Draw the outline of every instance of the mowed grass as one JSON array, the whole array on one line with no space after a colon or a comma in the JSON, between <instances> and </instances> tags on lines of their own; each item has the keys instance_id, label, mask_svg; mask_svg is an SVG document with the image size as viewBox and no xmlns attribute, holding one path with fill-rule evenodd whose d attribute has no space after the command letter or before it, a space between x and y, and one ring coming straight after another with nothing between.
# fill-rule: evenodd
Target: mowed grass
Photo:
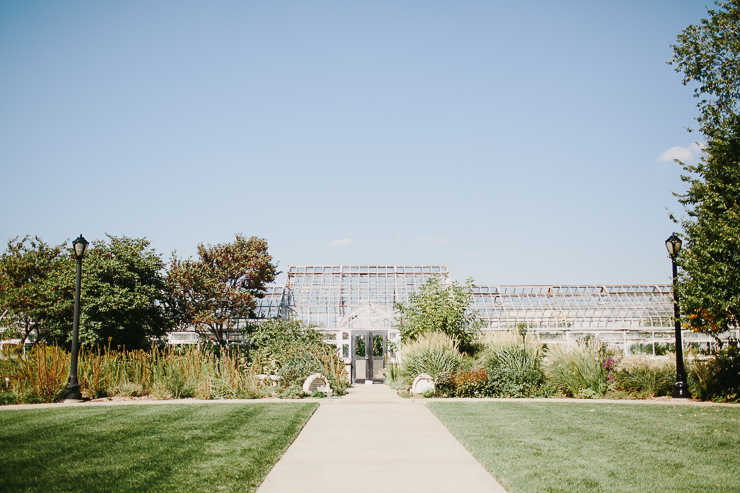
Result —
<instances>
[{"instance_id":1,"label":"mowed grass","mask_svg":"<svg viewBox=\"0 0 740 493\"><path fill-rule=\"evenodd\" d=\"M25 410L0 410L0 492L203 492L254 491L315 410L316 403L215 403L211 404L176 404L72 407Z\"/></svg>"},{"instance_id":2,"label":"mowed grass","mask_svg":"<svg viewBox=\"0 0 740 493\"><path fill-rule=\"evenodd\" d=\"M458 439L509 492L740 492L740 408L660 405L602 404L593 401L584 403L528 402L432 402L427 405Z\"/></svg>"}]
</instances>

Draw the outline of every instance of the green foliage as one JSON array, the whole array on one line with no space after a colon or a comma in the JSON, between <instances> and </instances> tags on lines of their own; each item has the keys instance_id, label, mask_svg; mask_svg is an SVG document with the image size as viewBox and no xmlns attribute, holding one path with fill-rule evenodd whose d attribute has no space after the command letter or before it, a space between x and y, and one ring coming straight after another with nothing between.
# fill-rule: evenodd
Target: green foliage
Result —
<instances>
[{"instance_id":1,"label":"green foliage","mask_svg":"<svg viewBox=\"0 0 740 493\"><path fill-rule=\"evenodd\" d=\"M256 305L256 299L264 296L265 284L273 281L278 273L267 250L267 240L252 237L248 239L238 233L234 242L212 246L198 245L198 259L179 260L174 254L167 277L167 286L172 299L173 312L178 325L186 327L194 326L201 334L212 335L220 346L226 346L226 333L233 329L237 319L254 318Z\"/></svg>"},{"instance_id":2,"label":"green foliage","mask_svg":"<svg viewBox=\"0 0 740 493\"><path fill-rule=\"evenodd\" d=\"M473 279L468 279L465 285L461 287L456 281L449 286L443 285L439 277L434 275L417 292L409 294L408 303L395 303L397 321L402 343L414 341L426 334L439 332L455 339L462 352L470 353L474 351L474 344L475 338L483 324L476 312L467 311L472 301L472 293Z\"/></svg>"},{"instance_id":3,"label":"green foliage","mask_svg":"<svg viewBox=\"0 0 740 493\"><path fill-rule=\"evenodd\" d=\"M638 392L652 396L664 396L672 393L676 379L676 371L675 358L656 360L635 357L622 359L619 363L614 374L615 380L615 388L627 392Z\"/></svg>"},{"instance_id":4,"label":"green foliage","mask_svg":"<svg viewBox=\"0 0 740 493\"><path fill-rule=\"evenodd\" d=\"M311 375L315 373L325 374L322 362L315 358L313 354L308 353L306 354L297 354L289 358L283 362L278 372L280 386L284 388L292 387L296 389L302 390L303 382Z\"/></svg>"},{"instance_id":5,"label":"green foliage","mask_svg":"<svg viewBox=\"0 0 740 493\"><path fill-rule=\"evenodd\" d=\"M0 257L0 325L10 330L1 333L3 337L17 336L25 342L33 328L43 327L50 313L49 308L57 296L52 283L55 274L63 262L64 245L52 247L43 242L39 237L31 238L27 236L21 239L15 238L8 241L6 249Z\"/></svg>"},{"instance_id":6,"label":"green foliage","mask_svg":"<svg viewBox=\"0 0 740 493\"><path fill-rule=\"evenodd\" d=\"M344 362L340 359L334 346L323 341L325 334L299 320L285 320L273 319L251 325L247 328L246 335L251 347L250 357L257 372L268 375L276 375L280 377L280 388L285 389L291 387L301 391L303 381L312 374L320 373L327 378L332 389L338 395L344 394L348 385Z\"/></svg>"},{"instance_id":7,"label":"green foliage","mask_svg":"<svg viewBox=\"0 0 740 493\"><path fill-rule=\"evenodd\" d=\"M413 378L409 377L402 371L402 367L400 363L393 361L388 361L384 370L385 372L385 385L387 385L391 388L400 391L404 391L409 390L413 382Z\"/></svg>"},{"instance_id":8,"label":"green foliage","mask_svg":"<svg viewBox=\"0 0 740 493\"><path fill-rule=\"evenodd\" d=\"M689 367L689 388L694 398L721 402L740 402L740 349L736 340L732 340L720 349L708 360L694 360Z\"/></svg>"},{"instance_id":9,"label":"green foliage","mask_svg":"<svg viewBox=\"0 0 740 493\"><path fill-rule=\"evenodd\" d=\"M454 372L460 366L461 356L458 350L456 340L440 332L432 332L427 334L420 335L417 340L409 341L403 345L400 352L401 364L401 373L408 379L412 380L421 373L427 373L434 379L440 372Z\"/></svg>"},{"instance_id":10,"label":"green foliage","mask_svg":"<svg viewBox=\"0 0 740 493\"><path fill-rule=\"evenodd\" d=\"M716 2L718 10L708 9L708 18L701 20L699 25L691 25L678 35L676 45L671 45L674 55L669 64L676 65L675 71L684 74L683 85L695 84L694 96L699 99L698 108L701 115L697 118L703 133L712 139L716 130L730 127L738 121L738 98L740 94L740 38L737 33L740 28L740 2L736 0Z\"/></svg>"},{"instance_id":11,"label":"green foliage","mask_svg":"<svg viewBox=\"0 0 740 493\"><path fill-rule=\"evenodd\" d=\"M578 341L570 346L557 344L549 346L545 370L547 378L554 387L569 396L574 397L589 398L603 395L613 386L613 369L616 362L604 344L593 338Z\"/></svg>"},{"instance_id":12,"label":"green foliage","mask_svg":"<svg viewBox=\"0 0 740 493\"><path fill-rule=\"evenodd\" d=\"M450 372L440 372L437 376L435 382L437 394L442 397L523 397L548 396L551 391L544 381L544 373L542 368L543 344L533 336L521 331L515 332L496 332L487 334L480 338L478 344L481 348L477 360L470 358L463 358L457 370Z\"/></svg>"},{"instance_id":13,"label":"green foliage","mask_svg":"<svg viewBox=\"0 0 740 493\"><path fill-rule=\"evenodd\" d=\"M86 345L106 344L113 347L122 346L133 349L147 347L151 337L159 337L172 327L164 308L165 299L163 270L164 264L161 258L150 246L148 240L108 236L109 241L94 241L85 256L83 263L83 275L81 288L80 343ZM71 342L71 328L73 296L65 299L58 309L67 315L50 328L49 338L61 342ZM73 293L75 261L65 262L65 274L62 284L64 292Z\"/></svg>"},{"instance_id":14,"label":"green foliage","mask_svg":"<svg viewBox=\"0 0 740 493\"><path fill-rule=\"evenodd\" d=\"M529 397L538 395L544 381L544 373L541 363L544 355L543 350L543 344L535 337L520 331L518 333L508 332L495 332L487 334L481 339L482 347L478 360L480 367L486 371L490 382L489 386L490 397Z\"/></svg>"},{"instance_id":15,"label":"green foliage","mask_svg":"<svg viewBox=\"0 0 740 493\"><path fill-rule=\"evenodd\" d=\"M676 71L684 73L683 84L696 84L695 95L698 99L700 129L706 139L706 147L699 164L693 166L682 164L687 174L681 178L688 184L686 194L676 194L689 216L680 222L684 233L685 245L680 255L679 264L682 270L677 288L683 314L682 323L694 330L716 335L740 323L740 117L738 113L738 98L740 94L740 38L737 33L740 26L740 1L717 2L719 10L708 10L708 19L702 19L699 25L691 25L678 36L671 63L676 65Z\"/></svg>"},{"instance_id":16,"label":"green foliage","mask_svg":"<svg viewBox=\"0 0 740 493\"><path fill-rule=\"evenodd\" d=\"M683 179L690 185L685 195L679 196L679 200L686 208L688 218L682 222L686 246L681 252L679 262L682 271L679 277L678 291L683 315L682 323L693 330L708 333L715 336L740 323L740 135L709 141L706 154L697 166L684 166L694 175Z\"/></svg>"},{"instance_id":17,"label":"green foliage","mask_svg":"<svg viewBox=\"0 0 740 493\"><path fill-rule=\"evenodd\" d=\"M82 271L79 340L82 345L108 344L136 348L148 346L149 338L162 335L171 325L164 308L166 301L164 292L163 261L149 246L148 240L109 236L107 241L94 241L85 254ZM31 329L36 329L41 338L69 346L71 339L77 262L69 246L50 247L38 238L26 239L12 239L0 260L0 304L9 311L3 322L25 339Z\"/></svg>"}]
</instances>

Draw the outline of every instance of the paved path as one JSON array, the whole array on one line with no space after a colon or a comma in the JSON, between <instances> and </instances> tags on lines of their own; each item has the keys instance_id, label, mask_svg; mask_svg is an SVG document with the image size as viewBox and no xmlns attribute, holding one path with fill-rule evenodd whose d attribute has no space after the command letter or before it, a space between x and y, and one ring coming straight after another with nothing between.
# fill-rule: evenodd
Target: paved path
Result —
<instances>
[{"instance_id":1,"label":"paved path","mask_svg":"<svg viewBox=\"0 0 740 493\"><path fill-rule=\"evenodd\" d=\"M451 434L422 402L398 397L395 391L384 385L359 385L351 389L348 395L340 399L323 400L321 405L257 491L261 493L284 493L341 492L364 493L423 492L427 493L463 491L467 493L492 492L506 492Z\"/></svg>"}]
</instances>

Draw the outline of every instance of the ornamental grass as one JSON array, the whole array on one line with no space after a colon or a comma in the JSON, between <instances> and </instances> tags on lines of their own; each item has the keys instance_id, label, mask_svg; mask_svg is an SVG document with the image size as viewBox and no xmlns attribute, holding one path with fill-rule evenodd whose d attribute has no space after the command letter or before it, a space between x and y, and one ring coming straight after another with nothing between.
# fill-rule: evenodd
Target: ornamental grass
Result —
<instances>
[{"instance_id":1,"label":"ornamental grass","mask_svg":"<svg viewBox=\"0 0 740 493\"><path fill-rule=\"evenodd\" d=\"M544 380L544 372L542 366L542 360L544 356L543 343L533 335L509 331L489 333L480 338L481 350L478 357L478 365L487 372L490 396L495 397L528 397L540 395Z\"/></svg>"},{"instance_id":2,"label":"ornamental grass","mask_svg":"<svg viewBox=\"0 0 740 493\"><path fill-rule=\"evenodd\" d=\"M458 369L463 358L457 348L456 340L440 332L434 332L422 336L417 340L406 343L400 350L401 366L401 372L408 379L412 380L421 373L428 373L434 380L440 372L453 372Z\"/></svg>"},{"instance_id":3,"label":"ornamental grass","mask_svg":"<svg viewBox=\"0 0 740 493\"><path fill-rule=\"evenodd\" d=\"M585 398L602 396L613 387L614 383L613 369L616 362L604 343L594 338L588 338L569 345L549 345L545 369L546 376L550 384L567 396Z\"/></svg>"},{"instance_id":4,"label":"ornamental grass","mask_svg":"<svg viewBox=\"0 0 740 493\"><path fill-rule=\"evenodd\" d=\"M90 398L121 396L128 397L149 396L159 399L195 397L203 399L236 398L255 398L263 396L269 390L260 384L247 360L236 351L219 355L203 346L183 348L154 348L148 351L138 350L133 351L85 348L80 349L78 364L78 379L83 396ZM11 351L0 364L3 375L9 379L2 399L2 403L28 403L55 402L62 399L69 372L70 353L60 348L41 344L33 347L25 356L19 351Z\"/></svg>"},{"instance_id":5,"label":"ornamental grass","mask_svg":"<svg viewBox=\"0 0 740 493\"><path fill-rule=\"evenodd\" d=\"M641 393L656 397L668 395L672 392L676 378L676 369L675 358L667 358L655 359L643 357L625 357L619 363L614 374L615 380L615 389L627 392Z\"/></svg>"}]
</instances>

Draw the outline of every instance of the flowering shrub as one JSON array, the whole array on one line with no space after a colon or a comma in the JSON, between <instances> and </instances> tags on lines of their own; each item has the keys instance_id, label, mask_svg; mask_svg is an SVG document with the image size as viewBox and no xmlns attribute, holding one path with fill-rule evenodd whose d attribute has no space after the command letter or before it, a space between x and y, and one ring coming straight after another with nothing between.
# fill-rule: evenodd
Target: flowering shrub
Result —
<instances>
[{"instance_id":1,"label":"flowering shrub","mask_svg":"<svg viewBox=\"0 0 740 493\"><path fill-rule=\"evenodd\" d=\"M618 362L615 358L608 357L602 362L602 366L605 372L605 376L607 383L610 387L614 386L616 379L615 375L614 375L616 367Z\"/></svg>"},{"instance_id":2,"label":"flowering shrub","mask_svg":"<svg viewBox=\"0 0 740 493\"><path fill-rule=\"evenodd\" d=\"M455 390L456 397L487 397L491 395L491 391L488 373L483 369L475 369L468 371L454 373L452 377L454 382Z\"/></svg>"}]
</instances>

